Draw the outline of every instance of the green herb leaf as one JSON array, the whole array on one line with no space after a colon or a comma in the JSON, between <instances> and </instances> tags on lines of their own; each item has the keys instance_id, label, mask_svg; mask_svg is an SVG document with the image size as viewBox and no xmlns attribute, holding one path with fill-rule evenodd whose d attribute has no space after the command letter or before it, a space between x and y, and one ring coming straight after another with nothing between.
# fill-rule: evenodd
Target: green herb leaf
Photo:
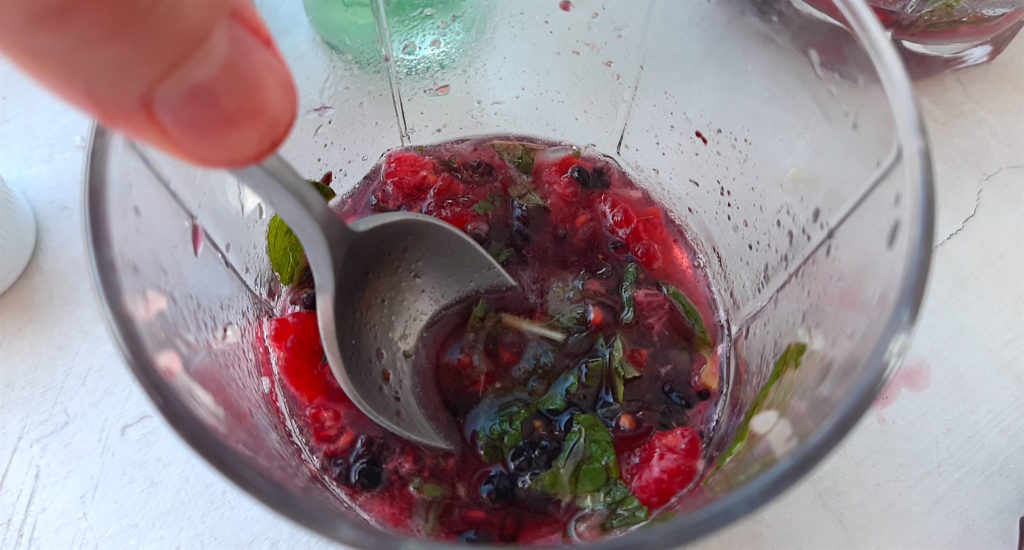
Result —
<instances>
[{"instance_id":1,"label":"green herb leaf","mask_svg":"<svg viewBox=\"0 0 1024 550\"><path fill-rule=\"evenodd\" d=\"M435 483L427 482L420 478L416 478L409 483L410 490L425 498L431 499L435 499L447 496L448 492L447 488L441 485Z\"/></svg>"},{"instance_id":2,"label":"green herb leaf","mask_svg":"<svg viewBox=\"0 0 1024 550\"><path fill-rule=\"evenodd\" d=\"M610 362L612 369L612 378L614 394L617 402L622 404L624 396L624 390L625 380L635 378L641 376L641 373L625 358L623 338L621 334L617 334L612 344L610 352Z\"/></svg>"},{"instance_id":3,"label":"green herb leaf","mask_svg":"<svg viewBox=\"0 0 1024 550\"><path fill-rule=\"evenodd\" d=\"M536 488L550 495L564 499L573 498L577 495L595 492L603 488L610 479L619 479L617 460L611 436L607 428L597 416L589 413L581 413L573 416L573 425L563 444L562 453L553 461L551 469L544 472L537 478Z\"/></svg>"},{"instance_id":4,"label":"green herb leaf","mask_svg":"<svg viewBox=\"0 0 1024 550\"><path fill-rule=\"evenodd\" d=\"M678 305L682 314L687 321L694 333L695 337L695 344L698 350L702 352L711 348L710 338L699 311L690 299L678 289L668 284L662 283L662 292Z\"/></svg>"},{"instance_id":5,"label":"green herb leaf","mask_svg":"<svg viewBox=\"0 0 1024 550\"><path fill-rule=\"evenodd\" d=\"M602 337L595 346L595 352L591 357L584 360L575 367L559 376L551 385L547 392L537 402L537 407L542 410L553 411L560 411L566 409L570 399L585 401L581 396L588 394L602 383L608 359L608 354L606 345Z\"/></svg>"},{"instance_id":6,"label":"green herb leaf","mask_svg":"<svg viewBox=\"0 0 1024 550\"><path fill-rule=\"evenodd\" d=\"M646 520L648 511L620 480L619 468L611 435L607 428L597 416L589 413L582 413L573 416L573 425L563 444L562 453L552 462L552 468L544 472L531 484L531 488L563 500L574 500L577 506L587 509L605 508L608 512L601 526L606 530L631 526Z\"/></svg>"},{"instance_id":7,"label":"green herb leaf","mask_svg":"<svg viewBox=\"0 0 1024 550\"><path fill-rule=\"evenodd\" d=\"M548 324L558 328L574 332L582 331L585 327L586 306L580 305L572 308L554 317Z\"/></svg>"},{"instance_id":8,"label":"green herb leaf","mask_svg":"<svg viewBox=\"0 0 1024 550\"><path fill-rule=\"evenodd\" d=\"M487 463L491 464L503 461L515 447L522 442L522 423L534 412L526 402L515 398L507 399L497 399L490 397L485 397L470 414L467 419L474 429L478 455Z\"/></svg>"},{"instance_id":9,"label":"green herb leaf","mask_svg":"<svg viewBox=\"0 0 1024 550\"><path fill-rule=\"evenodd\" d=\"M509 196L522 207L526 208L533 207L542 207L546 206L546 201L536 193L535 188L531 183L518 183L509 187Z\"/></svg>"},{"instance_id":10,"label":"green herb leaf","mask_svg":"<svg viewBox=\"0 0 1024 550\"><path fill-rule=\"evenodd\" d=\"M268 224L267 241L268 254L272 269L277 273L282 284L286 286L291 285L298 281L306 267L306 260L301 242L280 216L274 215ZM325 200L329 201L336 196L334 190L318 181L309 180L309 182Z\"/></svg>"},{"instance_id":11,"label":"green herb leaf","mask_svg":"<svg viewBox=\"0 0 1024 550\"><path fill-rule=\"evenodd\" d=\"M278 215L274 215L269 222L267 238L268 246L268 253L272 268L278 275L282 284L286 286L294 283L305 268L305 257L302 245L298 238L287 225Z\"/></svg>"},{"instance_id":12,"label":"green herb leaf","mask_svg":"<svg viewBox=\"0 0 1024 550\"><path fill-rule=\"evenodd\" d=\"M531 175L533 168L535 152L543 149L546 147L534 144L511 141L494 141L490 144L500 158L512 166L521 173L525 175Z\"/></svg>"},{"instance_id":13,"label":"green herb leaf","mask_svg":"<svg viewBox=\"0 0 1024 550\"><path fill-rule=\"evenodd\" d=\"M479 215L484 215L492 211L495 206L490 202L486 200L481 200L472 206L471 209L474 212Z\"/></svg>"},{"instance_id":14,"label":"green herb leaf","mask_svg":"<svg viewBox=\"0 0 1024 550\"><path fill-rule=\"evenodd\" d=\"M620 316L620 322L623 324L629 324L633 322L635 318L635 298L634 296L636 280L638 275L639 267L636 263L630 262L626 267L625 273L620 288L620 292L623 303L623 310Z\"/></svg>"},{"instance_id":15,"label":"green herb leaf","mask_svg":"<svg viewBox=\"0 0 1024 550\"><path fill-rule=\"evenodd\" d=\"M499 264L503 264L515 255L515 251L501 243L495 242L490 245L488 252Z\"/></svg>"},{"instance_id":16,"label":"green herb leaf","mask_svg":"<svg viewBox=\"0 0 1024 550\"><path fill-rule=\"evenodd\" d=\"M468 325L469 330L476 331L483 329L486 325L486 320L491 311L491 307L487 301L483 299L480 299L472 310L469 318Z\"/></svg>"},{"instance_id":17,"label":"green herb leaf","mask_svg":"<svg viewBox=\"0 0 1024 550\"><path fill-rule=\"evenodd\" d=\"M336 192L329 186L322 183L318 181L312 180L308 180L311 185L318 191L325 201L330 201L336 196Z\"/></svg>"},{"instance_id":18,"label":"green herb leaf","mask_svg":"<svg viewBox=\"0 0 1024 550\"><path fill-rule=\"evenodd\" d=\"M744 415L729 446L718 458L716 469L721 467L737 453L749 435L749 422L760 411L775 385L787 371L798 369L807 348L806 343L790 343L775 362L768 378L751 405Z\"/></svg>"},{"instance_id":19,"label":"green herb leaf","mask_svg":"<svg viewBox=\"0 0 1024 550\"><path fill-rule=\"evenodd\" d=\"M609 512L601 525L602 529L608 531L633 526L648 520L648 510L631 492L620 479L608 484L601 493L601 502L608 508Z\"/></svg>"}]
</instances>

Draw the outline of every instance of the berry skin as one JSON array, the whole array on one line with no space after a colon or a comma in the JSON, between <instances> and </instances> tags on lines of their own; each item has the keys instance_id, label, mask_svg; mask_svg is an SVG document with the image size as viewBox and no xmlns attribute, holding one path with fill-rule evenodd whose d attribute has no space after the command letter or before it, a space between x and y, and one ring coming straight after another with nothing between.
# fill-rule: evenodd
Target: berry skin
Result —
<instances>
[{"instance_id":1,"label":"berry skin","mask_svg":"<svg viewBox=\"0 0 1024 550\"><path fill-rule=\"evenodd\" d=\"M496 505L510 502L515 499L515 482L512 476L504 472L497 471L489 474L481 486L480 491L481 496L488 502Z\"/></svg>"},{"instance_id":2,"label":"berry skin","mask_svg":"<svg viewBox=\"0 0 1024 550\"><path fill-rule=\"evenodd\" d=\"M688 427L679 427L671 430L654 433L636 449L622 457L620 469L623 477L630 489L641 503L650 508L658 508L669 502L677 494L688 487L697 477L700 471L701 441L696 431Z\"/></svg>"},{"instance_id":3,"label":"berry skin","mask_svg":"<svg viewBox=\"0 0 1024 550\"><path fill-rule=\"evenodd\" d=\"M315 312L297 312L270 321L269 336L270 345L279 361L279 372L283 381L297 399L305 405L309 405L332 390L337 385L323 355L323 351Z\"/></svg>"},{"instance_id":4,"label":"berry skin","mask_svg":"<svg viewBox=\"0 0 1024 550\"><path fill-rule=\"evenodd\" d=\"M380 462L375 458L366 458L357 461L352 465L349 474L351 484L361 490L372 490L381 486L383 482L383 468Z\"/></svg>"}]
</instances>

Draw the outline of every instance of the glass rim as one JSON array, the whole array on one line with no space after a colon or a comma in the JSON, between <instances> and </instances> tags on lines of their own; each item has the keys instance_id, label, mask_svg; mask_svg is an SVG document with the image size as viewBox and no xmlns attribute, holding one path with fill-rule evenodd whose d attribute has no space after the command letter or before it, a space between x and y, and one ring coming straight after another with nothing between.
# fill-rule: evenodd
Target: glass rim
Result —
<instances>
[{"instance_id":1,"label":"glass rim","mask_svg":"<svg viewBox=\"0 0 1024 550\"><path fill-rule=\"evenodd\" d=\"M900 158L904 161L906 182L921 198L908 226L910 236L895 306L870 356L868 368L849 394L810 437L762 473L727 494L695 510L621 536L584 544L591 549L671 548L706 535L755 510L783 492L817 465L853 428L873 402L889 376L889 368L902 356L922 303L932 256L935 200L929 143L907 72L893 46L867 4L857 0L834 0L846 19L852 33L871 60L879 76L897 131ZM359 547L388 546L410 548L462 548L446 542L396 535L357 520L345 521L300 497L243 460L216 434L207 428L161 377L138 331L121 306L122 286L114 270L104 267L114 265L114 251L104 245L112 240L104 222L110 215L104 203L105 188L110 182L107 163L115 133L95 123L91 132L83 175L83 214L85 245L89 252L91 277L105 320L120 353L138 381L170 425L188 445L227 478L274 511L332 540Z\"/></svg>"}]
</instances>

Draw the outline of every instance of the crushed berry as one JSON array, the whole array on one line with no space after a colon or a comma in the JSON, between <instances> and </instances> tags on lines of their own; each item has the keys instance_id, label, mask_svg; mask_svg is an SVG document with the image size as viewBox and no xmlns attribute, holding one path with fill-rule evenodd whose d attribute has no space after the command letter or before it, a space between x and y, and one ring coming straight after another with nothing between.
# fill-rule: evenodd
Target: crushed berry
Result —
<instances>
[{"instance_id":1,"label":"crushed berry","mask_svg":"<svg viewBox=\"0 0 1024 550\"><path fill-rule=\"evenodd\" d=\"M690 488L704 469L703 441L711 435L722 390L698 333L715 345L722 334L706 274L695 267L694 252L680 226L610 158L547 141L489 137L388 152L356 187L330 204L344 221L396 210L435 216L464 231L499 260L522 290L514 297L486 297L437 324L436 347L421 352L434 371L443 403L464 433L463 449L455 454L419 447L386 431L363 414L338 386L322 353L316 316L314 281L307 276L281 293L279 314L264 327L284 399L277 401L297 423L296 438L308 453L318 457L322 476L374 522L398 532L453 542L555 545L572 542L568 528L588 507L616 518L617 526L594 526L597 537L647 521L656 510ZM381 386L393 385L400 370L387 365ZM623 486L638 500L620 499Z\"/></svg>"}]
</instances>

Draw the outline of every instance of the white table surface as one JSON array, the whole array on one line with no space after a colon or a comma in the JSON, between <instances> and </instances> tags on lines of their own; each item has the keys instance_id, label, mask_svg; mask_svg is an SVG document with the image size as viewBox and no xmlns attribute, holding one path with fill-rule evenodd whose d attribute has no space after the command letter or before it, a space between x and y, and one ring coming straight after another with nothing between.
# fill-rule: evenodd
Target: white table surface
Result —
<instances>
[{"instance_id":1,"label":"white table surface","mask_svg":"<svg viewBox=\"0 0 1024 550\"><path fill-rule=\"evenodd\" d=\"M886 396L835 452L801 482L766 507L696 545L707 548L1010 548L1017 544L1018 519L1024 512L1024 38L1019 38L995 63L922 81L916 85L932 139L938 185L937 243L927 296L912 351ZM36 87L0 60L0 174L25 194L38 215L39 241L27 271L10 291L0 297L0 548L131 547L163 548L326 547L331 544L275 514L220 476L173 434L125 367L102 321L90 281L83 239L80 181L89 121Z\"/></svg>"}]
</instances>

